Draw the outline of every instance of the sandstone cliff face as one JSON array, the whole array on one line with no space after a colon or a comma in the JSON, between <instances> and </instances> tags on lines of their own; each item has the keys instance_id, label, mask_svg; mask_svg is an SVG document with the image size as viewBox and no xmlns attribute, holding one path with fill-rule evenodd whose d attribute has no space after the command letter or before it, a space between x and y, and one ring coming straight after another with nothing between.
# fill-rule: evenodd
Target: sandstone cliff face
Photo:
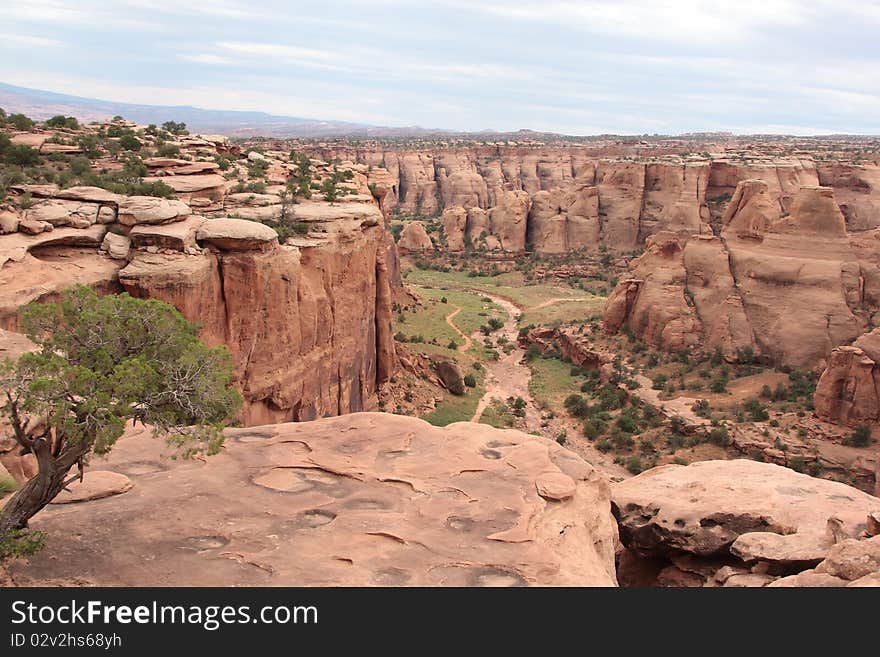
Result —
<instances>
[{"instance_id":1,"label":"sandstone cliff face","mask_svg":"<svg viewBox=\"0 0 880 657\"><path fill-rule=\"evenodd\" d=\"M119 275L122 286L134 296L158 298L177 306L188 319L202 323L204 340L229 346L246 404L242 419L247 424L286 420L305 420L375 408L377 386L394 371L393 345L389 343L391 316L390 288L384 256L383 229L381 225L363 229L354 226L327 239L301 240L294 246L279 246L277 242L265 250L242 250L235 244L224 244L204 255L138 253Z\"/></svg>"},{"instance_id":2,"label":"sandstone cliff face","mask_svg":"<svg viewBox=\"0 0 880 657\"><path fill-rule=\"evenodd\" d=\"M397 368L391 324L392 305L402 289L396 249L384 225L384 217L367 187L367 178L356 172L351 193L338 203L302 202L293 207L290 218L308 230L279 245L275 230L255 221L197 216L181 201L142 197L121 197L89 188L61 190L47 186L26 190L45 200L34 205L54 220L36 234L16 232L0 236L0 327L16 331L18 308L32 300L51 300L72 283L88 284L103 293L127 291L135 296L161 299L175 305L187 319L201 324L203 338L210 344L227 344L233 356L237 383L246 399L240 420L246 424L310 419L376 408L378 388ZM262 202L277 217L273 194L249 199L248 203ZM112 233L100 220L105 207L115 222ZM161 179L194 177L177 173Z\"/></svg>"},{"instance_id":3,"label":"sandstone cliff face","mask_svg":"<svg viewBox=\"0 0 880 657\"><path fill-rule=\"evenodd\" d=\"M550 191L540 191L532 196L532 206L528 219L528 231L527 240L537 253L554 254L565 253L571 251L596 250L601 243L602 227L599 216L599 192L595 185L585 183L566 190L557 187Z\"/></svg>"},{"instance_id":4,"label":"sandstone cliff face","mask_svg":"<svg viewBox=\"0 0 880 657\"><path fill-rule=\"evenodd\" d=\"M774 204L766 182L749 179L738 184L725 215L721 238L698 236L688 240L668 231L649 238L645 253L631 264L630 276L621 282L606 302L605 329L613 333L625 322L641 339L674 351L697 343L722 348L729 357L739 348L750 347L774 362L801 367L815 367L837 346L852 340L865 330L872 311L865 302L863 267L850 243L842 215L829 188L804 186L791 200L789 213Z\"/></svg>"}]
</instances>

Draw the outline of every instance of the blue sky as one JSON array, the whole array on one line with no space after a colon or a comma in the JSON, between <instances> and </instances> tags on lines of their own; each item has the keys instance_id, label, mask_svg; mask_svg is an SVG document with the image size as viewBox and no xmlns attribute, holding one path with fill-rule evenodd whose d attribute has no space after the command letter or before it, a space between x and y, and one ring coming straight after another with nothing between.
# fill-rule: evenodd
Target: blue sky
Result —
<instances>
[{"instance_id":1,"label":"blue sky","mask_svg":"<svg viewBox=\"0 0 880 657\"><path fill-rule=\"evenodd\" d=\"M96 98L148 104L184 104L213 109L256 110L301 117L467 130L528 128L576 134L619 133L671 133L718 130L807 134L842 132L880 134L880 1L837 0L593 1L453 0L445 3L398 0L291 2L220 0L3 0L4 39L0 39L0 82Z\"/></svg>"}]
</instances>

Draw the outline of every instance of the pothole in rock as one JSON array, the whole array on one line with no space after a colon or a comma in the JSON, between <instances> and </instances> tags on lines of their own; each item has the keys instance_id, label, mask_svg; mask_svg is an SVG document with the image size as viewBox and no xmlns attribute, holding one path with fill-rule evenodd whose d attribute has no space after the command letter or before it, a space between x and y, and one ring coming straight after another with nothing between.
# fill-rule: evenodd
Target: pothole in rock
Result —
<instances>
[{"instance_id":1,"label":"pothole in rock","mask_svg":"<svg viewBox=\"0 0 880 657\"><path fill-rule=\"evenodd\" d=\"M528 582L523 577L516 573L493 567L482 567L473 569L468 576L470 586L491 587L519 587L528 586Z\"/></svg>"},{"instance_id":2,"label":"pothole in rock","mask_svg":"<svg viewBox=\"0 0 880 657\"><path fill-rule=\"evenodd\" d=\"M165 471L169 468L166 465L155 461L138 461L125 464L121 464L117 469L124 474L131 476L139 476L152 474Z\"/></svg>"},{"instance_id":3,"label":"pothole in rock","mask_svg":"<svg viewBox=\"0 0 880 657\"><path fill-rule=\"evenodd\" d=\"M446 527L454 531L466 533L473 531L477 523L471 518L456 516L449 516L446 521Z\"/></svg>"},{"instance_id":4,"label":"pothole in rock","mask_svg":"<svg viewBox=\"0 0 880 657\"><path fill-rule=\"evenodd\" d=\"M319 509L310 509L299 514L289 523L296 528L317 528L327 525L337 518L337 514L330 511Z\"/></svg>"},{"instance_id":5,"label":"pothole in rock","mask_svg":"<svg viewBox=\"0 0 880 657\"><path fill-rule=\"evenodd\" d=\"M340 498L349 495L355 486L351 479L316 469L293 467L274 467L255 477L253 481L256 485L286 493L302 493L313 489L331 497Z\"/></svg>"},{"instance_id":6,"label":"pothole in rock","mask_svg":"<svg viewBox=\"0 0 880 657\"><path fill-rule=\"evenodd\" d=\"M225 433L227 437L232 439L237 442L247 443L252 442L261 442L272 438L278 433L273 430L235 429L227 429Z\"/></svg>"},{"instance_id":7,"label":"pothole in rock","mask_svg":"<svg viewBox=\"0 0 880 657\"><path fill-rule=\"evenodd\" d=\"M393 505L387 501L375 498L356 498L348 501L344 504L345 508L355 510L373 510L380 511L391 510Z\"/></svg>"},{"instance_id":8,"label":"pothole in rock","mask_svg":"<svg viewBox=\"0 0 880 657\"><path fill-rule=\"evenodd\" d=\"M205 550L217 549L225 546L230 542L228 538L217 535L208 535L204 536L200 536L190 537L186 539L186 547L200 551Z\"/></svg>"},{"instance_id":9,"label":"pothole in rock","mask_svg":"<svg viewBox=\"0 0 880 657\"><path fill-rule=\"evenodd\" d=\"M502 453L494 449L485 448L480 451L480 453L483 457L490 460L497 460L502 458Z\"/></svg>"},{"instance_id":10,"label":"pothole in rock","mask_svg":"<svg viewBox=\"0 0 880 657\"><path fill-rule=\"evenodd\" d=\"M411 575L407 572L399 568L393 567L377 570L373 577L373 582L380 585L393 586L398 586L406 584L411 579Z\"/></svg>"}]
</instances>

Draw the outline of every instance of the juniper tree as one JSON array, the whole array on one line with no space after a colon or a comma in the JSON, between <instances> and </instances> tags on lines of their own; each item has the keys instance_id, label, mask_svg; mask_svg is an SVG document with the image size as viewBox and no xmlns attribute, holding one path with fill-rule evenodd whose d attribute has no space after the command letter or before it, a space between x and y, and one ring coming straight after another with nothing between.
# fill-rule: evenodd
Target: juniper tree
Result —
<instances>
[{"instance_id":1,"label":"juniper tree","mask_svg":"<svg viewBox=\"0 0 880 657\"><path fill-rule=\"evenodd\" d=\"M222 445L221 426L233 417L242 400L238 392L231 387L233 372L229 351L224 347L210 348L198 340L197 327L186 321L173 306L157 300L140 300L125 294L100 297L87 286L75 286L64 293L58 303L30 304L22 312L21 325L26 335L35 343L38 349L0 367L0 413L5 416L22 454L34 454L39 471L0 509L0 543L20 534L32 517L54 499L66 486L83 476L83 469L91 453L102 455L108 453L120 437L128 420L151 425L185 456L216 453Z\"/></svg>"}]
</instances>

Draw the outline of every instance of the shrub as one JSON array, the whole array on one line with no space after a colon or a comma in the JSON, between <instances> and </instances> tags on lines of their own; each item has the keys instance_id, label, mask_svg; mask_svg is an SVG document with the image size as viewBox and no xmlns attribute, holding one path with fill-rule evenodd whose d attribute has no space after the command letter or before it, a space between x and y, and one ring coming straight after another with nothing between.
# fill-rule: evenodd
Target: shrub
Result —
<instances>
[{"instance_id":1,"label":"shrub","mask_svg":"<svg viewBox=\"0 0 880 657\"><path fill-rule=\"evenodd\" d=\"M769 415L765 406L761 404L757 398L751 398L744 403L744 409L748 414L752 421L758 422L761 421L765 421L769 419Z\"/></svg>"},{"instance_id":2,"label":"shrub","mask_svg":"<svg viewBox=\"0 0 880 657\"><path fill-rule=\"evenodd\" d=\"M723 376L718 376L711 382L710 387L711 392L716 393L723 393L727 391L727 385L728 381L727 377Z\"/></svg>"},{"instance_id":3,"label":"shrub","mask_svg":"<svg viewBox=\"0 0 880 657\"><path fill-rule=\"evenodd\" d=\"M796 455L791 458L788 464L790 468L799 473L804 473L806 469L806 465L805 458L800 455Z\"/></svg>"},{"instance_id":4,"label":"shrub","mask_svg":"<svg viewBox=\"0 0 880 657\"><path fill-rule=\"evenodd\" d=\"M700 399L693 404L692 407L693 412L700 417L708 418L710 413L710 405L707 399Z\"/></svg>"},{"instance_id":5,"label":"shrub","mask_svg":"<svg viewBox=\"0 0 880 657\"><path fill-rule=\"evenodd\" d=\"M87 157L80 155L71 159L69 165L70 170L75 176L79 177L84 175L91 170L91 162Z\"/></svg>"},{"instance_id":6,"label":"shrub","mask_svg":"<svg viewBox=\"0 0 880 657\"><path fill-rule=\"evenodd\" d=\"M0 475L0 496L3 496L9 493L13 492L18 489L18 485L16 481L11 477L6 475Z\"/></svg>"},{"instance_id":7,"label":"shrub","mask_svg":"<svg viewBox=\"0 0 880 657\"><path fill-rule=\"evenodd\" d=\"M626 459L625 466L626 470L633 474L638 474L643 471L643 467L642 462L640 456L634 455Z\"/></svg>"},{"instance_id":8,"label":"shrub","mask_svg":"<svg viewBox=\"0 0 880 657\"><path fill-rule=\"evenodd\" d=\"M34 121L25 115L20 113L10 114L6 119L6 123L13 126L16 129L22 131L28 131L34 128Z\"/></svg>"},{"instance_id":9,"label":"shrub","mask_svg":"<svg viewBox=\"0 0 880 657\"><path fill-rule=\"evenodd\" d=\"M667 384L668 378L665 374L659 374L653 378L653 383L652 388L656 390L663 390Z\"/></svg>"},{"instance_id":10,"label":"shrub","mask_svg":"<svg viewBox=\"0 0 880 657\"><path fill-rule=\"evenodd\" d=\"M39 163L40 159L39 152L35 149L23 144L11 144L3 150L3 158L7 163L24 167L29 166L33 166Z\"/></svg>"},{"instance_id":11,"label":"shrub","mask_svg":"<svg viewBox=\"0 0 880 657\"><path fill-rule=\"evenodd\" d=\"M122 149L128 151L138 151L142 148L142 144L133 134L125 134L119 139L119 144Z\"/></svg>"},{"instance_id":12,"label":"shrub","mask_svg":"<svg viewBox=\"0 0 880 657\"><path fill-rule=\"evenodd\" d=\"M77 119L71 116L67 117L61 115L57 115L52 117L45 122L46 127L55 128L64 128L74 130L79 129L79 123Z\"/></svg>"},{"instance_id":13,"label":"shrub","mask_svg":"<svg viewBox=\"0 0 880 657\"><path fill-rule=\"evenodd\" d=\"M859 425L851 434L843 438L842 443L847 446L863 448L870 446L872 435L871 428L867 425Z\"/></svg>"},{"instance_id":14,"label":"shrub","mask_svg":"<svg viewBox=\"0 0 880 657\"><path fill-rule=\"evenodd\" d=\"M585 437L592 441L604 434L607 428L607 424L603 419L596 417L586 419L583 425L583 432Z\"/></svg>"},{"instance_id":15,"label":"shrub","mask_svg":"<svg viewBox=\"0 0 880 657\"><path fill-rule=\"evenodd\" d=\"M465 386L471 388L475 388L477 384L474 375L469 373L470 374L465 375L463 379Z\"/></svg>"},{"instance_id":16,"label":"shrub","mask_svg":"<svg viewBox=\"0 0 880 657\"><path fill-rule=\"evenodd\" d=\"M722 427L718 427L713 429L708 433L707 438L709 442L717 446L723 447L730 444L730 437L726 428Z\"/></svg>"},{"instance_id":17,"label":"shrub","mask_svg":"<svg viewBox=\"0 0 880 657\"><path fill-rule=\"evenodd\" d=\"M164 143L157 149L156 154L157 156L171 158L176 157L180 155L180 148L176 144L170 143Z\"/></svg>"}]
</instances>

